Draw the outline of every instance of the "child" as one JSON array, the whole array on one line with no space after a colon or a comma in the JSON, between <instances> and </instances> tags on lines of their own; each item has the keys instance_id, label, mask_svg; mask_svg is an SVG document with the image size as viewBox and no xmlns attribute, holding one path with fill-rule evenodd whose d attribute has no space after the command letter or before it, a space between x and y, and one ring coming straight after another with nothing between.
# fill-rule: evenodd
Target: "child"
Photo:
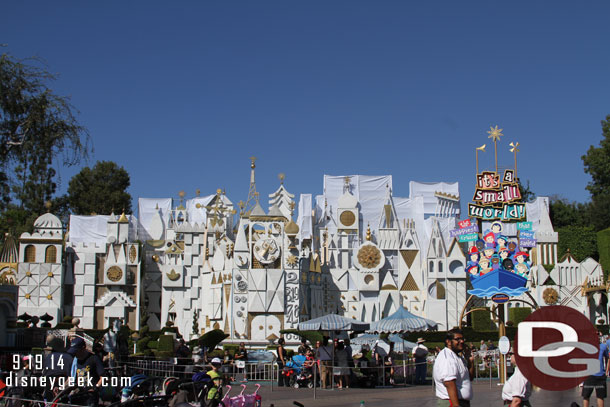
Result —
<instances>
[{"instance_id":1,"label":"child","mask_svg":"<svg viewBox=\"0 0 610 407\"><path fill-rule=\"evenodd\" d=\"M222 379L219 370L222 365L222 361L218 358L212 358L211 364L212 370L207 372L208 376L212 379L214 386L208 391L207 398L210 402L210 406L216 406L219 404L220 396L220 392L218 391L221 385Z\"/></svg>"}]
</instances>

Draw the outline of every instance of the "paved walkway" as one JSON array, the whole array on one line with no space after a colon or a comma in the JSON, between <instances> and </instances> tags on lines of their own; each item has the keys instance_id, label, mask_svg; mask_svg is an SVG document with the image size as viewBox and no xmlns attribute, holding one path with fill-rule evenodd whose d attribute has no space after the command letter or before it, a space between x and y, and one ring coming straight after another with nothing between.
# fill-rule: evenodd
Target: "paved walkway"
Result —
<instances>
[{"instance_id":1,"label":"paved walkway","mask_svg":"<svg viewBox=\"0 0 610 407\"><path fill-rule=\"evenodd\" d=\"M316 393L317 397L313 399L313 389L272 388L267 384L259 389L263 399L262 407L268 407L272 404L276 407L294 407L293 401L298 401L306 407L359 407L361 401L365 401L365 407L404 407L408 406L425 407L436 407L436 401L432 385L420 386L368 389L353 388L342 390L325 390L317 389ZM579 388L562 392L552 392L541 390L535 390L530 400L533 407L569 407L573 400L582 406L582 400L579 395ZM480 382L474 383L474 393L475 397L471 405L475 407L480 406L485 407L502 406L501 395L501 386L497 386L497 380L490 386L490 382ZM251 390L254 386L249 385L247 391ZM236 388L231 393L236 395Z\"/></svg>"}]
</instances>

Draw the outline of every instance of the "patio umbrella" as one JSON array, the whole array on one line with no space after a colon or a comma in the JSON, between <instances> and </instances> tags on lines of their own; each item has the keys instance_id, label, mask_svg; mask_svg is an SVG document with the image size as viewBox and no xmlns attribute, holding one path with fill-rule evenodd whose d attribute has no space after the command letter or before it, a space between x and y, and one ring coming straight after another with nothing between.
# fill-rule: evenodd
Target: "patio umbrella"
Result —
<instances>
[{"instance_id":1,"label":"patio umbrella","mask_svg":"<svg viewBox=\"0 0 610 407\"><path fill-rule=\"evenodd\" d=\"M365 332L371 333L398 333L420 331L436 328L438 324L431 320L421 317L419 317L411 313L401 305L398 310L394 314L375 322L371 323L370 329Z\"/></svg>"},{"instance_id":2,"label":"patio umbrella","mask_svg":"<svg viewBox=\"0 0 610 407\"><path fill-rule=\"evenodd\" d=\"M400 353L406 352L410 352L412 349L416 347L416 344L412 342L402 339L399 335L395 334L393 334L388 336L389 341L394 343L394 351Z\"/></svg>"},{"instance_id":3,"label":"patio umbrella","mask_svg":"<svg viewBox=\"0 0 610 407\"><path fill-rule=\"evenodd\" d=\"M370 324L365 322L360 321L333 314L329 314L324 316L303 322L298 323L298 329L302 331L364 331L370 328Z\"/></svg>"}]
</instances>

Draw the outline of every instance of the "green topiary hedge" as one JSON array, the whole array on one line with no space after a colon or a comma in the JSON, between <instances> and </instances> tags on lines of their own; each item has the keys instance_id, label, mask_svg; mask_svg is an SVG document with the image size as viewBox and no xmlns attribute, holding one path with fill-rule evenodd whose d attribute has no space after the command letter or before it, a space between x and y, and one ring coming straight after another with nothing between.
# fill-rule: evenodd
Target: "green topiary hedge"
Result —
<instances>
[{"instance_id":1,"label":"green topiary hedge","mask_svg":"<svg viewBox=\"0 0 610 407\"><path fill-rule=\"evenodd\" d=\"M597 244L599 255L599 261L603 269L606 280L610 271L610 228L597 232Z\"/></svg>"},{"instance_id":2,"label":"green topiary hedge","mask_svg":"<svg viewBox=\"0 0 610 407\"><path fill-rule=\"evenodd\" d=\"M471 316L472 326L473 330L478 331L493 331L498 330L496 326L492 321L490 312L482 310L474 311L470 314Z\"/></svg>"},{"instance_id":3,"label":"green topiary hedge","mask_svg":"<svg viewBox=\"0 0 610 407\"><path fill-rule=\"evenodd\" d=\"M596 259L599 257L598 248L597 235L592 227L588 226L584 227L580 226L568 226L557 229L559 238L558 245L558 257L559 261L566 254L568 249L576 261L582 261L588 257Z\"/></svg>"},{"instance_id":4,"label":"green topiary hedge","mask_svg":"<svg viewBox=\"0 0 610 407\"><path fill-rule=\"evenodd\" d=\"M508 320L513 322L513 326L515 327L532 313L531 308L527 307L512 307L508 309Z\"/></svg>"}]
</instances>

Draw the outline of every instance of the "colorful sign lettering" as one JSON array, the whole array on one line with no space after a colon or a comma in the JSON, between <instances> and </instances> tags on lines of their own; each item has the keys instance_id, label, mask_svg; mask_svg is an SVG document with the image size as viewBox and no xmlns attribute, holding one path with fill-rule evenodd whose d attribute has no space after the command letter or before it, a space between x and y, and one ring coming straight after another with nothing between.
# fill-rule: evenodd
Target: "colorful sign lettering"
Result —
<instances>
[{"instance_id":1,"label":"colorful sign lettering","mask_svg":"<svg viewBox=\"0 0 610 407\"><path fill-rule=\"evenodd\" d=\"M479 225L475 224L470 226L459 229L456 229L450 230L450 237L454 237L462 235L474 233L478 233L479 231L478 226Z\"/></svg>"},{"instance_id":2,"label":"colorful sign lettering","mask_svg":"<svg viewBox=\"0 0 610 407\"><path fill-rule=\"evenodd\" d=\"M479 237L478 238L478 233L470 233L468 234L459 235L458 237L458 241L461 242L477 241Z\"/></svg>"},{"instance_id":3,"label":"colorful sign lettering","mask_svg":"<svg viewBox=\"0 0 610 407\"><path fill-rule=\"evenodd\" d=\"M472 203L468 205L468 216L490 221L492 220L513 221L524 219L526 215L526 209L525 204L517 203L509 204L505 204L501 207L497 207L472 204Z\"/></svg>"},{"instance_id":4,"label":"colorful sign lettering","mask_svg":"<svg viewBox=\"0 0 610 407\"><path fill-rule=\"evenodd\" d=\"M458 224L459 228L464 228L470 226L471 226L471 221L470 219L466 219L466 220L459 221Z\"/></svg>"},{"instance_id":5,"label":"colorful sign lettering","mask_svg":"<svg viewBox=\"0 0 610 407\"><path fill-rule=\"evenodd\" d=\"M525 231L532 230L532 222L518 222L517 225L517 230L521 231Z\"/></svg>"}]
</instances>

